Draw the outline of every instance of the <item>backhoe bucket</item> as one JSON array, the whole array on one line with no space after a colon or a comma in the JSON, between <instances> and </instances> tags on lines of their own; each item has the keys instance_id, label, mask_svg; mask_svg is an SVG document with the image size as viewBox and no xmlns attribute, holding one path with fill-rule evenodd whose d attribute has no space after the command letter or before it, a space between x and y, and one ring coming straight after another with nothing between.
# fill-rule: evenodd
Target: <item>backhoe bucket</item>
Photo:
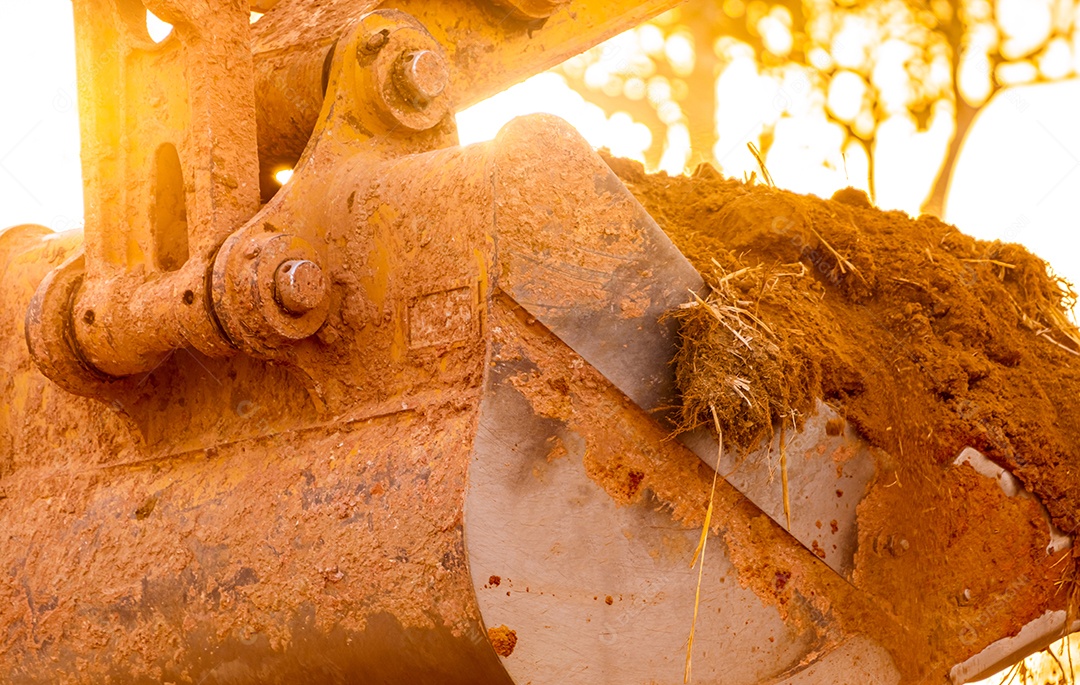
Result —
<instances>
[{"instance_id":1,"label":"backhoe bucket","mask_svg":"<svg viewBox=\"0 0 1080 685\"><path fill-rule=\"evenodd\" d=\"M598 154L569 124L549 115L517 119L490 142L461 147L453 107L484 96L676 4L671 0L604 3L518 1L281 2L252 30L245 3L147 1L175 30L159 44L145 36L146 6L129 0L76 0L87 214L85 231L54 234L41 226L18 226L0 234L0 377L6 379L0 425L0 670L11 683L289 683L576 684L580 685L870 683L961 682L1069 627L1059 568L1070 541L1051 528L1038 500L997 487L1004 480L971 455L935 471L930 483L900 484L892 456L871 448L821 400L798 434L748 455L722 450L710 431L677 432L680 399L671 362L682 343L674 311L709 292L702 278ZM978 585L980 569L1007 562L1016 579L1007 587ZM937 506L954 528L910 527L910 517ZM267 180L280 162L296 164L290 181L268 193ZM925 612L910 610L928 577L938 583ZM959 613L946 597L971 597L973 587L985 605ZM974 532L983 524L1004 532L993 548ZM785 488L774 477L774 454L786 449ZM980 494L971 507L953 491Z\"/></svg>"}]
</instances>

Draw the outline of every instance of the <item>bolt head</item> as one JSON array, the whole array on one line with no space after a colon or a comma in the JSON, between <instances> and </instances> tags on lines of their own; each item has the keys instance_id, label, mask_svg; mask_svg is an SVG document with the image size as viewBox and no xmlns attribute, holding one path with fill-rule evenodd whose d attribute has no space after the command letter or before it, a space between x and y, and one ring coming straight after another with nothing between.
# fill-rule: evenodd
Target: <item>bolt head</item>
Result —
<instances>
[{"instance_id":1,"label":"bolt head","mask_svg":"<svg viewBox=\"0 0 1080 685\"><path fill-rule=\"evenodd\" d=\"M449 82L449 71L444 59L432 50L417 50L403 54L397 66L395 77L395 84L402 97L418 107L422 107L442 94Z\"/></svg>"},{"instance_id":2,"label":"bolt head","mask_svg":"<svg viewBox=\"0 0 1080 685\"><path fill-rule=\"evenodd\" d=\"M364 37L360 42L358 46L358 59L363 60L364 56L376 55L389 41L390 32L386 29L381 30L373 32Z\"/></svg>"},{"instance_id":3,"label":"bolt head","mask_svg":"<svg viewBox=\"0 0 1080 685\"><path fill-rule=\"evenodd\" d=\"M328 295L329 285L325 275L319 265L309 260L286 260L276 270L274 279L275 297L283 309L292 314L301 315L318 307Z\"/></svg>"}]
</instances>

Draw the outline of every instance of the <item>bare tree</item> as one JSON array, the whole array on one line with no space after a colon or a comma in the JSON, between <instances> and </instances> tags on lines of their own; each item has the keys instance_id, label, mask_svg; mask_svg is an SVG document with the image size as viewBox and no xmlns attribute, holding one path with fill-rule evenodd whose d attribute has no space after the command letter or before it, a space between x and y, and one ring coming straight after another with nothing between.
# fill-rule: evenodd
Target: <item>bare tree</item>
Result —
<instances>
[{"instance_id":1,"label":"bare tree","mask_svg":"<svg viewBox=\"0 0 1080 685\"><path fill-rule=\"evenodd\" d=\"M951 136L922 210L941 216L957 160L978 113L994 95L1010 85L1058 80L1076 75L1069 45L1076 45L1078 0L1027 0L1020 12L1039 14L1035 26L1020 36L999 8L1009 0L749 0L693 0L638 31L638 42L623 40L618 51L602 46L560 67L570 86L610 115L621 110L653 131L652 145L646 152L646 164L659 166L672 128L680 125L688 129L692 153L687 163L716 162L713 152L717 139L718 108L740 104L717 102L716 82L731 61L723 46L738 45L753 52L760 74L780 78L796 68L815 92L826 119L844 132L844 145L859 143L868 161L867 187L874 194L880 124L893 117L907 117L920 132L942 117L951 119ZM763 122L757 145L766 153L776 138L776 124L790 114L781 111L775 119ZM673 55L670 45L691 45L692 57ZM608 76L599 83L596 73Z\"/></svg>"}]
</instances>

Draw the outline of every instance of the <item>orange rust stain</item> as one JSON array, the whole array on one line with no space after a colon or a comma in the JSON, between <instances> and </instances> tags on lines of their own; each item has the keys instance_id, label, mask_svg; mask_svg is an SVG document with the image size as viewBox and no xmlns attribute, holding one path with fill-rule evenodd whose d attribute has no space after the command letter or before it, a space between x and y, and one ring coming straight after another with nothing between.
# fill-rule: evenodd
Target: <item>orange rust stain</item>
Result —
<instances>
[{"instance_id":1,"label":"orange rust stain","mask_svg":"<svg viewBox=\"0 0 1080 685\"><path fill-rule=\"evenodd\" d=\"M549 441L551 444L551 448L546 459L548 463L550 463L559 459L566 457L569 453L565 445L559 436L553 436Z\"/></svg>"},{"instance_id":2,"label":"orange rust stain","mask_svg":"<svg viewBox=\"0 0 1080 685\"><path fill-rule=\"evenodd\" d=\"M650 298L643 292L638 291L629 293L619 301L620 313L620 317L625 318L637 318L642 316L648 309L651 304Z\"/></svg>"}]
</instances>

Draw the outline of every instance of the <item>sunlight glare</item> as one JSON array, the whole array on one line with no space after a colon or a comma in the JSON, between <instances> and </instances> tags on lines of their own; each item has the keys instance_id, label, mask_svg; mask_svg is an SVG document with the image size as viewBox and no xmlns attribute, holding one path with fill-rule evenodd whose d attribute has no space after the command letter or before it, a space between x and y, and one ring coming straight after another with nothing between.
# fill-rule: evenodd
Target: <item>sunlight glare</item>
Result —
<instances>
[{"instance_id":1,"label":"sunlight glare","mask_svg":"<svg viewBox=\"0 0 1080 685\"><path fill-rule=\"evenodd\" d=\"M870 80L879 93L879 105L887 112L898 113L906 109L909 96L909 77L906 65L914 56L914 48L905 41L890 38L877 49L876 59L871 72ZM947 61L944 66L949 69Z\"/></svg>"},{"instance_id":2,"label":"sunlight glare","mask_svg":"<svg viewBox=\"0 0 1080 685\"><path fill-rule=\"evenodd\" d=\"M675 73L680 76L688 76L693 72L695 60L694 48L692 38L684 32L675 32L666 40L664 50L665 55Z\"/></svg>"},{"instance_id":3,"label":"sunlight glare","mask_svg":"<svg viewBox=\"0 0 1080 685\"><path fill-rule=\"evenodd\" d=\"M783 118L776 124L774 141L765 160L770 174L778 186L800 193L810 193L827 198L836 190L848 185L865 186L861 178L850 181L846 178L841 148L844 138L844 132L838 125L829 121L820 113L797 118ZM757 170L756 160L751 170Z\"/></svg>"},{"instance_id":4,"label":"sunlight glare","mask_svg":"<svg viewBox=\"0 0 1080 685\"><path fill-rule=\"evenodd\" d=\"M947 52L941 50L940 54L935 54L930 64L929 81L934 84L941 84L941 90L946 89L951 81L951 62Z\"/></svg>"},{"instance_id":5,"label":"sunlight glare","mask_svg":"<svg viewBox=\"0 0 1080 685\"><path fill-rule=\"evenodd\" d=\"M870 140L874 134L877 125L877 121L871 107L865 107L860 110L852 125L854 134L860 138L866 140Z\"/></svg>"},{"instance_id":6,"label":"sunlight glare","mask_svg":"<svg viewBox=\"0 0 1080 685\"><path fill-rule=\"evenodd\" d=\"M844 16L841 27L833 43L833 60L840 67L852 69L859 69L866 63L868 49L876 31L867 17L849 14Z\"/></svg>"},{"instance_id":7,"label":"sunlight glare","mask_svg":"<svg viewBox=\"0 0 1080 685\"><path fill-rule=\"evenodd\" d=\"M969 0L965 5L965 11L974 22L983 22L990 21L993 15L993 0ZM941 0L948 5L952 6L951 0Z\"/></svg>"},{"instance_id":8,"label":"sunlight glare","mask_svg":"<svg viewBox=\"0 0 1080 685\"><path fill-rule=\"evenodd\" d=\"M1080 30L1074 30L1072 33L1072 42L1071 49L1073 64L1073 69L1080 74ZM1080 27L1080 3L1077 3L1072 20L1075 26Z\"/></svg>"},{"instance_id":9,"label":"sunlight glare","mask_svg":"<svg viewBox=\"0 0 1080 685\"><path fill-rule=\"evenodd\" d=\"M583 78L583 74L589 63L586 57L585 53L574 56L568 59L561 65L561 69L568 75L575 79L579 79Z\"/></svg>"},{"instance_id":10,"label":"sunlight glare","mask_svg":"<svg viewBox=\"0 0 1080 685\"><path fill-rule=\"evenodd\" d=\"M1053 23L1050 5L1047 0L997 0L997 16L1006 38L1002 44L1002 53L1008 59L1014 59L1026 56L1036 49L1049 37Z\"/></svg>"},{"instance_id":11,"label":"sunlight glare","mask_svg":"<svg viewBox=\"0 0 1080 685\"><path fill-rule=\"evenodd\" d=\"M647 90L647 95L651 102L663 102L671 100L672 94L671 84L664 76L655 76L648 81Z\"/></svg>"},{"instance_id":12,"label":"sunlight glare","mask_svg":"<svg viewBox=\"0 0 1080 685\"><path fill-rule=\"evenodd\" d=\"M1059 37L1052 40L1048 45L1045 51L1038 59L1038 69L1044 77L1053 80L1061 79L1069 75L1073 68L1070 47L1064 38Z\"/></svg>"},{"instance_id":13,"label":"sunlight glare","mask_svg":"<svg viewBox=\"0 0 1080 685\"><path fill-rule=\"evenodd\" d=\"M628 98L636 101L644 99L647 94L647 87L643 79L636 77L632 77L625 82L623 89L624 95Z\"/></svg>"},{"instance_id":14,"label":"sunlight glare","mask_svg":"<svg viewBox=\"0 0 1080 685\"><path fill-rule=\"evenodd\" d=\"M689 132L686 126L682 123L669 126L667 134L666 147L660 162L659 170L664 171L671 175L684 174L691 151L691 142Z\"/></svg>"},{"instance_id":15,"label":"sunlight glare","mask_svg":"<svg viewBox=\"0 0 1080 685\"><path fill-rule=\"evenodd\" d=\"M786 8L779 7L765 17L758 23L757 28L762 38L765 48L771 53L780 57L785 57L790 53L793 46L793 37L790 28L790 14L787 14L787 22L784 21L784 14L774 11L779 8L787 12Z\"/></svg>"},{"instance_id":16,"label":"sunlight glare","mask_svg":"<svg viewBox=\"0 0 1080 685\"><path fill-rule=\"evenodd\" d=\"M847 70L839 70L830 81L827 101L829 109L837 119L846 123L853 122L862 108L862 102L867 90L865 82L858 74Z\"/></svg>"},{"instance_id":17,"label":"sunlight glare","mask_svg":"<svg viewBox=\"0 0 1080 685\"><path fill-rule=\"evenodd\" d=\"M276 182L281 185L285 185L291 178L293 176L294 170L290 168L283 168L274 173L274 177Z\"/></svg>"},{"instance_id":18,"label":"sunlight glare","mask_svg":"<svg viewBox=\"0 0 1080 685\"><path fill-rule=\"evenodd\" d=\"M609 120L609 125L611 129L611 137L619 139L621 143L613 146L610 142L607 146L614 154L630 157L636 154L638 155L652 143L652 134L646 125L634 121L628 113L619 111L612 114Z\"/></svg>"},{"instance_id":19,"label":"sunlight glare","mask_svg":"<svg viewBox=\"0 0 1080 685\"><path fill-rule=\"evenodd\" d=\"M746 148L746 142L758 143L758 138L766 123L771 123L781 116L789 100L775 80L760 76L754 59L739 55L722 72L716 86L717 100L721 102L739 102L739 107L720 107L717 113L718 140L714 148L714 155L723 173L739 178L756 169L757 163Z\"/></svg>"},{"instance_id":20,"label":"sunlight glare","mask_svg":"<svg viewBox=\"0 0 1080 685\"><path fill-rule=\"evenodd\" d=\"M960 93L967 102L977 106L983 103L991 95L993 84L990 75L990 63L986 53L974 52L965 55L960 64L958 75L958 81Z\"/></svg>"},{"instance_id":21,"label":"sunlight glare","mask_svg":"<svg viewBox=\"0 0 1080 685\"><path fill-rule=\"evenodd\" d=\"M862 144L855 140L850 140L846 146L842 158L842 167L845 185L861 189L869 194L868 182L869 178L869 161L866 149Z\"/></svg>"},{"instance_id":22,"label":"sunlight glare","mask_svg":"<svg viewBox=\"0 0 1080 685\"><path fill-rule=\"evenodd\" d=\"M615 155L644 162L644 152L652 143L652 134L646 125L632 120L627 113L618 112L607 118L599 107L585 101L582 96L569 88L561 76L550 73L542 73L512 87L457 114L459 137L463 145L489 140L495 137L501 127L516 117L541 112L559 116L571 123L592 146L609 148Z\"/></svg>"},{"instance_id":23,"label":"sunlight glare","mask_svg":"<svg viewBox=\"0 0 1080 685\"><path fill-rule=\"evenodd\" d=\"M612 74L609 78L601 87L600 89L606 96L614 98L620 96L623 91L623 80L621 76Z\"/></svg>"},{"instance_id":24,"label":"sunlight glare","mask_svg":"<svg viewBox=\"0 0 1080 685\"><path fill-rule=\"evenodd\" d=\"M1002 63L997 65L996 74L998 80L1002 85L1007 86L1023 85L1034 82L1038 77L1038 69L1032 62L1024 60L1010 63Z\"/></svg>"},{"instance_id":25,"label":"sunlight glare","mask_svg":"<svg viewBox=\"0 0 1080 685\"><path fill-rule=\"evenodd\" d=\"M952 132L952 106L948 104L943 106L935 105L927 130L919 133L913 120L908 113L891 116L880 124L876 136L875 157L878 162L875 166L875 181L877 205L884 209L898 209L917 217L921 212L921 203L929 192L935 178L938 163L942 158Z\"/></svg>"},{"instance_id":26,"label":"sunlight glare","mask_svg":"<svg viewBox=\"0 0 1080 685\"><path fill-rule=\"evenodd\" d=\"M611 78L611 74L606 63L602 60L593 63L586 67L584 75L584 81L587 87L594 89L600 89Z\"/></svg>"},{"instance_id":27,"label":"sunlight glare","mask_svg":"<svg viewBox=\"0 0 1080 685\"><path fill-rule=\"evenodd\" d=\"M820 47L814 47L808 52L807 57L810 66L823 72L831 69L833 63L832 58L828 51Z\"/></svg>"},{"instance_id":28,"label":"sunlight glare","mask_svg":"<svg viewBox=\"0 0 1080 685\"><path fill-rule=\"evenodd\" d=\"M814 88L811 81L812 73L803 67L794 65L790 65L779 70L779 90L773 104L781 115L794 116L801 116L807 114L814 106L822 106L822 96L819 91Z\"/></svg>"},{"instance_id":29,"label":"sunlight glare","mask_svg":"<svg viewBox=\"0 0 1080 685\"><path fill-rule=\"evenodd\" d=\"M994 96L980 115L960 157L952 183L945 219L956 224L975 237L1021 243L1043 258L1050 260L1056 271L1075 284L1080 284L1080 233L1075 229L1076 200L1080 195L1080 130L1072 123L1080 105L1080 82L1074 80L1052 85L1040 84L1007 89Z\"/></svg>"},{"instance_id":30,"label":"sunlight glare","mask_svg":"<svg viewBox=\"0 0 1080 685\"><path fill-rule=\"evenodd\" d=\"M171 33L173 29L173 25L166 22L155 15L146 9L146 25L147 31L150 37L155 43L159 43L166 39Z\"/></svg>"},{"instance_id":31,"label":"sunlight glare","mask_svg":"<svg viewBox=\"0 0 1080 685\"><path fill-rule=\"evenodd\" d=\"M665 41L663 33L659 27L651 24L644 24L637 29L637 35L639 44L642 50L647 54L651 56L658 56L664 51L665 45Z\"/></svg>"},{"instance_id":32,"label":"sunlight glare","mask_svg":"<svg viewBox=\"0 0 1080 685\"><path fill-rule=\"evenodd\" d=\"M674 101L668 100L658 104L657 111L658 116L664 124L670 126L679 122L682 118L683 114L681 108Z\"/></svg>"}]
</instances>

